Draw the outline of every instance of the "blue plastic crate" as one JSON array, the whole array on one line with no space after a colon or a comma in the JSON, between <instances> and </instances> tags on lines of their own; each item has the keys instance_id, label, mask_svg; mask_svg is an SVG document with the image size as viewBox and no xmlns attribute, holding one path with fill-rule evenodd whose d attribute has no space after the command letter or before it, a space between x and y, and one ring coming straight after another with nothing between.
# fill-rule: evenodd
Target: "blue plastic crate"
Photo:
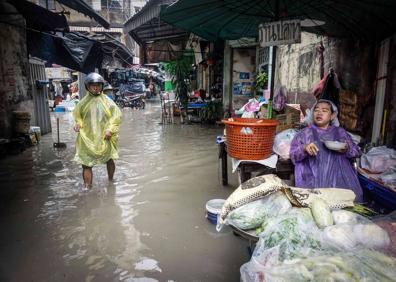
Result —
<instances>
[{"instance_id":1,"label":"blue plastic crate","mask_svg":"<svg viewBox=\"0 0 396 282\"><path fill-rule=\"evenodd\" d=\"M385 210L386 213L396 210L396 193L389 189L376 182L371 180L360 174L358 174L358 178L362 187L364 194L365 199L373 200L377 207L382 210Z\"/></svg>"}]
</instances>

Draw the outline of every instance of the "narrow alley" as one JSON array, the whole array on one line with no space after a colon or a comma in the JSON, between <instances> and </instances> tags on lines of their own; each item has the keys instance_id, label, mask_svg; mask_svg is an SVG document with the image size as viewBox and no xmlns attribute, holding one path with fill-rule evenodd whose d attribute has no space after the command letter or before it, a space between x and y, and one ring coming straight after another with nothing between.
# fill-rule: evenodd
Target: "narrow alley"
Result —
<instances>
[{"instance_id":1,"label":"narrow alley","mask_svg":"<svg viewBox=\"0 0 396 282\"><path fill-rule=\"evenodd\" d=\"M124 109L120 137L120 158L117 162L115 181L109 184L104 166L94 167L94 184L91 192L82 192L81 168L73 159L75 150L74 143L76 135L72 129L73 122L71 112L60 115L61 141L68 145L64 150L53 149L52 145L56 138L56 125L55 112L50 115L54 133L45 135L40 144L19 155L1 160L1 207L0 214L2 229L0 241L0 281L239 281L239 267L248 259L247 242L233 235L231 229L218 233L213 225L205 219L205 203L211 198L226 198L236 186L236 180L231 180L230 188L224 188L220 185L216 137L221 131L220 127L209 127L198 125L160 125L160 107L158 102L151 102L144 111Z\"/></svg>"}]
</instances>

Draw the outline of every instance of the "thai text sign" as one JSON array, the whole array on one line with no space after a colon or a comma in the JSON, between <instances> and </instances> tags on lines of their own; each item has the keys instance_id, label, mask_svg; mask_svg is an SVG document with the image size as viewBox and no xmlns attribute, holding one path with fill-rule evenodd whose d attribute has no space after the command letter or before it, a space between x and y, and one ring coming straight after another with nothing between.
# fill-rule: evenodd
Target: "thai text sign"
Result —
<instances>
[{"instance_id":1,"label":"thai text sign","mask_svg":"<svg viewBox=\"0 0 396 282\"><path fill-rule=\"evenodd\" d=\"M297 43L301 43L301 27L300 20L290 20L288 21L281 21L264 23L259 25L259 42L261 47L264 47L278 45L283 45Z\"/></svg>"}]
</instances>

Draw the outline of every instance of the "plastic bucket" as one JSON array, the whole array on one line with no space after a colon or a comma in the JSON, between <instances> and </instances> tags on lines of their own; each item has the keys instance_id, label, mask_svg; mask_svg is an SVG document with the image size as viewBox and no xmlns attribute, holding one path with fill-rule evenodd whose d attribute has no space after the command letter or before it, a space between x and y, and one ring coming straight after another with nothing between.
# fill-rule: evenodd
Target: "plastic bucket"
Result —
<instances>
[{"instance_id":1,"label":"plastic bucket","mask_svg":"<svg viewBox=\"0 0 396 282\"><path fill-rule=\"evenodd\" d=\"M35 136L37 141L39 142L41 139L41 131L40 127L36 126L32 126L30 127L30 131L32 134L33 132Z\"/></svg>"},{"instance_id":2,"label":"plastic bucket","mask_svg":"<svg viewBox=\"0 0 396 282\"><path fill-rule=\"evenodd\" d=\"M63 107L57 106L56 108L55 106L54 112L65 112L66 111L65 107Z\"/></svg>"},{"instance_id":3,"label":"plastic bucket","mask_svg":"<svg viewBox=\"0 0 396 282\"><path fill-rule=\"evenodd\" d=\"M217 218L218 214L220 214L222 208L225 202L225 200L223 199L211 199L213 200L209 200L206 204L206 218L213 224L217 224Z\"/></svg>"}]
</instances>

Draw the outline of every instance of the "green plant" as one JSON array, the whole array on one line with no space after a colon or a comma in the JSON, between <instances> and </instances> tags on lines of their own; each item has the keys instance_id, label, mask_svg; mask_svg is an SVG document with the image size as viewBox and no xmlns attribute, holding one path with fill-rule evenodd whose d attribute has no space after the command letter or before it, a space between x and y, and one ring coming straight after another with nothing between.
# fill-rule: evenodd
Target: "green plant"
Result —
<instances>
[{"instance_id":1,"label":"green plant","mask_svg":"<svg viewBox=\"0 0 396 282\"><path fill-rule=\"evenodd\" d=\"M255 90L261 90L265 88L267 84L268 80L268 78L267 73L263 72L259 73L255 76Z\"/></svg>"},{"instance_id":2,"label":"green plant","mask_svg":"<svg viewBox=\"0 0 396 282\"><path fill-rule=\"evenodd\" d=\"M190 73L192 69L192 65L193 53L189 50L185 50L176 60L168 62L163 64L165 70L171 77L172 83L174 86L174 90L177 98L181 104L184 109L187 109L188 99L188 93L190 90Z\"/></svg>"},{"instance_id":3,"label":"green plant","mask_svg":"<svg viewBox=\"0 0 396 282\"><path fill-rule=\"evenodd\" d=\"M218 101L214 100L216 101L209 101L207 107L200 111L200 117L203 122L212 123L213 123L221 118L222 118L223 114L222 101Z\"/></svg>"}]
</instances>

